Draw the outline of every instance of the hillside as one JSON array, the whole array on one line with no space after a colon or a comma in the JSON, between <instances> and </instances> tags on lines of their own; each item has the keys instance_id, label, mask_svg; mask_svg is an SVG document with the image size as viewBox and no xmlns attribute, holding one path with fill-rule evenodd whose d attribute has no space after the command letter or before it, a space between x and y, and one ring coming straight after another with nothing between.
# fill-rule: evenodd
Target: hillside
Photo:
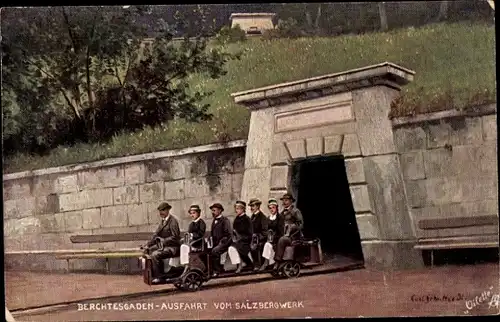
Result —
<instances>
[{"instance_id":1,"label":"hillside","mask_svg":"<svg viewBox=\"0 0 500 322\"><path fill-rule=\"evenodd\" d=\"M249 114L243 107L237 106L232 102L230 94L239 91L357 68L386 61L392 62L416 71L415 81L403 89L402 98L393 108L392 113L394 117L495 102L496 95L494 26L480 24L462 23L430 25L417 29L411 28L382 33L373 33L355 36L344 36L333 38L305 38L293 40L284 39L272 41L265 41L253 38L242 44L232 44L228 50L243 52L242 60L229 62L227 66L228 73L222 79L214 80L198 77L192 79L193 86L215 91L209 100L215 120L205 123L193 124L177 121L166 126L118 136L106 144L60 147L47 156L37 156L17 155L4 161L4 173L14 172L98 160L106 158L123 156L237 139L247 138Z\"/></svg>"}]
</instances>

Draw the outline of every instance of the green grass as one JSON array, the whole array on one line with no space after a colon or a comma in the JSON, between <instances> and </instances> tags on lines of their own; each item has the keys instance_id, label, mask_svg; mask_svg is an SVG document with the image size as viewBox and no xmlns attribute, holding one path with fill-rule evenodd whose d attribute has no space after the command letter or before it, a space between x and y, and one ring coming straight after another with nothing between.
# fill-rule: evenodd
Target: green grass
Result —
<instances>
[{"instance_id":1,"label":"green grass","mask_svg":"<svg viewBox=\"0 0 500 322\"><path fill-rule=\"evenodd\" d=\"M357 36L344 36L333 38L307 38L292 40L283 39L270 42L253 38L244 43L231 45L228 49L232 51L243 51L241 61L231 61L227 66L228 74L216 81L197 76L192 78L192 86L216 91L208 101L215 117L211 122L196 124L176 121L163 127L149 128L137 133L119 135L106 144L81 145L70 147L59 147L46 156L31 156L20 154L4 160L4 173L8 173L98 160L102 159L246 138L248 130L249 111L233 103L230 94L238 91L353 69L386 61L392 62L416 71L415 81L403 89L401 98L394 105L391 112L393 117L404 116L489 103L496 101L494 27L482 24L463 23L430 25L417 29L412 28L396 30L386 33L374 33Z\"/></svg>"}]
</instances>

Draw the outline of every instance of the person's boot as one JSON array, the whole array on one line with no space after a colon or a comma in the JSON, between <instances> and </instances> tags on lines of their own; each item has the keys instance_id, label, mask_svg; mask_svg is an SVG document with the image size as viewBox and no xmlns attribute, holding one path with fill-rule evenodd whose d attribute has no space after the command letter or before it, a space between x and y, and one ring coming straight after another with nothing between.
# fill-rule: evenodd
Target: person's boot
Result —
<instances>
[{"instance_id":1,"label":"person's boot","mask_svg":"<svg viewBox=\"0 0 500 322\"><path fill-rule=\"evenodd\" d=\"M267 259L265 259L264 263L262 265L259 270L260 271L264 271L267 267L268 265L269 267L269 260Z\"/></svg>"},{"instance_id":2,"label":"person's boot","mask_svg":"<svg viewBox=\"0 0 500 322\"><path fill-rule=\"evenodd\" d=\"M277 270L279 266L279 262L277 261L276 261L273 268L275 270Z\"/></svg>"},{"instance_id":3,"label":"person's boot","mask_svg":"<svg viewBox=\"0 0 500 322\"><path fill-rule=\"evenodd\" d=\"M243 265L240 263L241 264L237 264L237 268L235 272L237 274L241 273Z\"/></svg>"}]
</instances>

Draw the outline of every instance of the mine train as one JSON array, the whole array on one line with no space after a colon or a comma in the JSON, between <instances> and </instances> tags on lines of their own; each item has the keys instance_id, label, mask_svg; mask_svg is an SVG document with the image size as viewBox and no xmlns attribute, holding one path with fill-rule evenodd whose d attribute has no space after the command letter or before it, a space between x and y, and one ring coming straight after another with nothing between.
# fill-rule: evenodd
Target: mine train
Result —
<instances>
[{"instance_id":1,"label":"mine train","mask_svg":"<svg viewBox=\"0 0 500 322\"><path fill-rule=\"evenodd\" d=\"M176 288L186 291L195 291L199 290L203 283L207 282L212 279L228 278L245 275L264 274L270 274L275 278L295 278L299 276L302 269L312 268L319 265L323 265L323 254L321 248L321 244L318 238L311 239L303 238L293 241L291 245L286 247L283 259L277 266L272 260L270 264L264 271L246 270L236 273L236 266L232 264L228 251L221 256L221 263L225 268L223 273L213 277L211 250L213 246L211 236L201 238L201 246L198 248L193 247L193 243L199 245L200 239L196 240L192 240L190 234L186 234L181 247L181 252L180 256L163 260L163 284L173 284ZM155 285L152 280L158 276L153 276L152 261L151 254L146 250L143 255L139 258L142 268L143 280L146 285ZM156 249L164 249L162 238L156 238ZM272 242L273 234L269 232L268 237L268 242Z\"/></svg>"}]
</instances>

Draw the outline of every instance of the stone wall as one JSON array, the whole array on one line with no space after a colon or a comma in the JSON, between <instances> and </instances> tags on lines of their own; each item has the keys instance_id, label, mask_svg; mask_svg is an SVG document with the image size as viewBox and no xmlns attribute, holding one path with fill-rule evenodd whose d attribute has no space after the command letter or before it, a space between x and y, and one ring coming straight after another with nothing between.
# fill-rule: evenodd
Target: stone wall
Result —
<instances>
[{"instance_id":1,"label":"stone wall","mask_svg":"<svg viewBox=\"0 0 500 322\"><path fill-rule=\"evenodd\" d=\"M469 113L465 112L449 111L394 121L394 134L403 172L412 219L417 239L466 236L498 235L498 197L496 105L489 105ZM428 227L424 230L419 223L426 220L430 222L440 218L448 219L438 227ZM462 220L462 225L453 223ZM475 218L472 220L464 220L464 218Z\"/></svg>"},{"instance_id":2,"label":"stone wall","mask_svg":"<svg viewBox=\"0 0 500 322\"><path fill-rule=\"evenodd\" d=\"M95 244L72 244L69 237L73 235L142 232L153 232L158 223L157 207L160 202L167 201L173 206L172 213L179 219L181 231L186 231L190 221L187 210L191 204L199 204L208 227L211 225L210 204L216 201L222 203L227 209L227 215L231 215L232 204L239 198L244 168L245 141L236 141L226 146L214 145L101 161L90 164L39 170L31 172L5 175L3 183L4 193L4 248L6 252L24 250L47 250L81 248L119 248L137 247L140 242L118 242Z\"/></svg>"}]
</instances>

